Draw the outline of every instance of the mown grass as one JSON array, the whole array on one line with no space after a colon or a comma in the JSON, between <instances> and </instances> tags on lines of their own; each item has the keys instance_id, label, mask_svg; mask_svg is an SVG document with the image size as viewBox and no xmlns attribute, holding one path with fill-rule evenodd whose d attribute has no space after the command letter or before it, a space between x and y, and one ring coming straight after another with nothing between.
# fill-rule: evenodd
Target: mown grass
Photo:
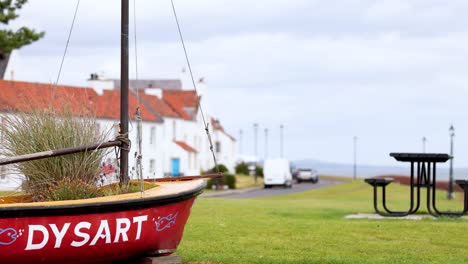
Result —
<instances>
[{"instance_id":1,"label":"mown grass","mask_svg":"<svg viewBox=\"0 0 468 264\"><path fill-rule=\"evenodd\" d=\"M186 263L467 263L468 259L466 248L468 237L465 233L468 228L468 220L444 218L419 220L372 220L344 219L348 214L373 212L371 187L361 181L353 181L332 187L296 194L257 199L238 200L213 198L202 198L198 199L186 228L185 235L178 252ZM408 187L394 184L389 191L390 206L401 209L406 205L408 197ZM460 193L456 201L445 201L445 192L440 192L440 208L461 208Z\"/></svg>"}]
</instances>

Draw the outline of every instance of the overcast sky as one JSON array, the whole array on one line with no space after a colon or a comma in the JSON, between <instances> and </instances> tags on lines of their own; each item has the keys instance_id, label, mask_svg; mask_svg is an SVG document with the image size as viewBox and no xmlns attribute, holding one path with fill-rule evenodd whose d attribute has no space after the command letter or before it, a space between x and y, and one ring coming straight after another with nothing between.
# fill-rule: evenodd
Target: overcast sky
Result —
<instances>
[{"instance_id":1,"label":"overcast sky","mask_svg":"<svg viewBox=\"0 0 468 264\"><path fill-rule=\"evenodd\" d=\"M358 163L395 166L395 161L388 156L388 152L422 152L422 136L427 137L427 152L449 152L449 128L452 123L456 128L455 147L455 166L468 168L468 15L468 2L464 0L251 0L174 0L178 13L195 76L206 78L209 95L209 111L220 118L227 131L239 138L239 129L243 130L242 151L246 154L253 154L253 122L260 123L258 150L260 157L264 156L264 129L269 128L269 157L279 156L279 125L284 124L285 156L291 159L313 159L349 163L353 161L353 136L358 136ZM108 77L119 78L119 58L120 0L82 0L60 82L64 84L83 85L91 72L104 72ZM27 25L47 32L44 39L20 50L15 58L15 79L50 83L55 80L75 7L77 1L31 0L21 11L21 18L14 22L13 26ZM178 78L185 63L169 0L136 0L139 78ZM134 65L132 61L131 78L135 77Z\"/></svg>"}]
</instances>

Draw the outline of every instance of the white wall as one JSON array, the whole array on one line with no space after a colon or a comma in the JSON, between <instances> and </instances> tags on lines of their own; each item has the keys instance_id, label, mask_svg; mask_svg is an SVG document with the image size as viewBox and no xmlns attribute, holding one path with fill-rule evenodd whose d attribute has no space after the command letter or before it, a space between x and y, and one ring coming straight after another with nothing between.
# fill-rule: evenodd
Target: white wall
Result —
<instances>
[{"instance_id":1,"label":"white wall","mask_svg":"<svg viewBox=\"0 0 468 264\"><path fill-rule=\"evenodd\" d=\"M209 148L209 144L200 112L199 110L195 120L186 120L178 118L165 117L163 122L154 122L142 121L142 160L143 174L144 178L160 178L171 174L172 168L172 159L177 157L180 161L180 172L186 175L198 175L201 171L205 171L214 167L214 163L211 152ZM237 155L236 142L222 132L215 129L209 123L209 129L212 137L214 148L217 141L221 143L221 151L216 154L218 163L221 163L227 166L230 172L234 172L235 160ZM129 137L132 143L129 155L129 175L136 180L136 174L134 169L136 165L135 154L137 147L137 125L135 121L132 121L129 126ZM107 133L108 139L114 139L118 131L119 120L103 119L98 119L97 122L101 131ZM21 178L17 176L7 176L3 179L0 175L0 190L12 189L20 187L21 182ZM108 149L108 154L104 162L110 162L117 168L116 156L113 149ZM187 151L174 143L174 139L178 141L182 141L186 143L197 150L197 153ZM152 128L155 132L153 141L150 140ZM211 121L210 116L206 114L205 119L207 123ZM118 177L118 169L115 176ZM151 164L155 165L151 169ZM204 96L206 100L206 92Z\"/></svg>"},{"instance_id":2,"label":"white wall","mask_svg":"<svg viewBox=\"0 0 468 264\"><path fill-rule=\"evenodd\" d=\"M142 148L141 152L142 156L142 160L143 178L159 178L163 177L162 158L164 149L163 140L163 123L142 121ZM131 146L129 154L129 174L132 179L137 179L136 168L136 161L135 154L138 150L137 131L137 122L131 121L129 125L129 138L131 141ZM117 136L119 120L111 120L99 119L98 121L101 131L109 133L109 138L112 139ZM115 163L115 155L113 149L108 155L108 158ZM154 131L153 140L151 141L152 128ZM151 163L153 163L155 167L151 168Z\"/></svg>"},{"instance_id":3,"label":"white wall","mask_svg":"<svg viewBox=\"0 0 468 264\"><path fill-rule=\"evenodd\" d=\"M24 177L25 176L17 174L12 170L11 166L13 165L2 165L4 166L0 166L0 191L9 191L20 190ZM4 118L3 116L8 117L6 118L11 117L11 115L2 113L0 117L0 126L4 126ZM3 142L4 138L2 133L0 130L0 145L3 145ZM6 157L0 153L0 158L4 158Z\"/></svg>"},{"instance_id":4,"label":"white wall","mask_svg":"<svg viewBox=\"0 0 468 264\"><path fill-rule=\"evenodd\" d=\"M198 154L185 150L176 144L173 140L181 141L198 150L196 140L199 137L195 122L178 118L170 118L168 117L164 119L164 127L163 142L164 147L163 160L163 168L165 175L170 175L172 171L172 159L176 158L179 159L180 165L180 172L186 175L198 175L200 171L199 162L195 160Z\"/></svg>"},{"instance_id":5,"label":"white wall","mask_svg":"<svg viewBox=\"0 0 468 264\"><path fill-rule=\"evenodd\" d=\"M213 137L212 135L214 149L217 159L218 164L224 164L228 168L229 172L234 173L235 162L236 152L236 142L227 135L221 130L213 130ZM219 143L219 151L217 151L216 147L216 143Z\"/></svg>"}]
</instances>

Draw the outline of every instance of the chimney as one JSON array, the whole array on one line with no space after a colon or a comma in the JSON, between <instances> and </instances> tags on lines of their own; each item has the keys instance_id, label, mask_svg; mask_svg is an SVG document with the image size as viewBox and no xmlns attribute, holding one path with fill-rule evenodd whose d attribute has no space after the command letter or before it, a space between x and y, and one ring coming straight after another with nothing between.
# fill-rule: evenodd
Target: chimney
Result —
<instances>
[{"instance_id":1,"label":"chimney","mask_svg":"<svg viewBox=\"0 0 468 264\"><path fill-rule=\"evenodd\" d=\"M88 86L95 90L95 92L99 95L103 95L105 89L106 90L113 90L114 88L114 82L111 80L106 79L102 76L101 76L97 73L91 73L89 79L87 80Z\"/></svg>"},{"instance_id":2,"label":"chimney","mask_svg":"<svg viewBox=\"0 0 468 264\"><path fill-rule=\"evenodd\" d=\"M204 77L203 77L199 79L196 85L197 85L197 87L198 95L202 97L202 98L206 98L207 89L205 79Z\"/></svg>"},{"instance_id":3,"label":"chimney","mask_svg":"<svg viewBox=\"0 0 468 264\"><path fill-rule=\"evenodd\" d=\"M144 93L148 95L152 95L158 97L160 99L162 99L162 89L160 88L152 88L148 89L144 89Z\"/></svg>"}]
</instances>

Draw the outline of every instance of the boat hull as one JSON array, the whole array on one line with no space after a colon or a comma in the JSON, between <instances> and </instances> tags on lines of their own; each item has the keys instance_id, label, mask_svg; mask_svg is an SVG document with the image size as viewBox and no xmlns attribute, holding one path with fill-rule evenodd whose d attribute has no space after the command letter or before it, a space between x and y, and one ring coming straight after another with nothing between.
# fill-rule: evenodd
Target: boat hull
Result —
<instances>
[{"instance_id":1,"label":"boat hull","mask_svg":"<svg viewBox=\"0 0 468 264\"><path fill-rule=\"evenodd\" d=\"M63 207L41 210L49 214L37 215L31 214L24 216L4 217L0 219L0 263L85 263L108 262L152 254L166 255L174 252L181 241L185 225L198 192L187 192L180 195L167 196L162 199L155 199L153 205L148 198L142 203L123 200L118 203L112 202L110 208L108 203L94 204L95 207L101 206L102 210L93 207ZM120 202L121 209L116 208ZM91 213L85 213L87 209Z\"/></svg>"}]
</instances>

